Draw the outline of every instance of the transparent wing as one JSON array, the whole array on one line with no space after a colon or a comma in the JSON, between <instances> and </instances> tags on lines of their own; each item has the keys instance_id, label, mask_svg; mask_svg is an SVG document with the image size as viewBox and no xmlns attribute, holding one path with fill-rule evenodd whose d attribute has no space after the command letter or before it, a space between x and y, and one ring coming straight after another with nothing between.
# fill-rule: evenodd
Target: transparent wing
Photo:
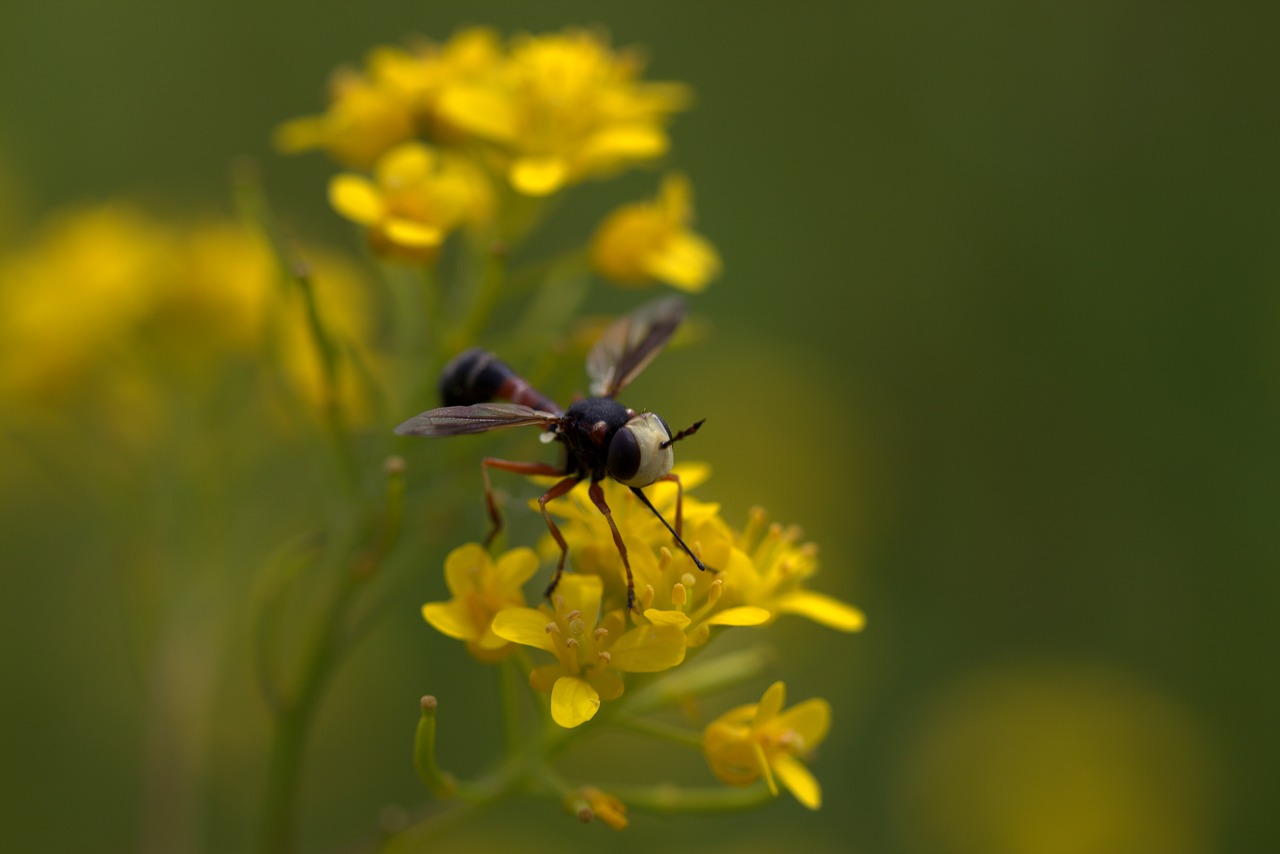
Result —
<instances>
[{"instance_id":1,"label":"transparent wing","mask_svg":"<svg viewBox=\"0 0 1280 854\"><path fill-rule=\"evenodd\" d=\"M587 371L591 381L591 393L596 396L614 397L639 374L662 349L682 321L686 308L684 300L676 295L649 302L614 322L606 331L588 354Z\"/></svg>"},{"instance_id":2,"label":"transparent wing","mask_svg":"<svg viewBox=\"0 0 1280 854\"><path fill-rule=\"evenodd\" d=\"M473 405L441 407L424 412L404 422L394 429L396 433L402 435L433 436L448 436L470 434L529 425L550 425L559 422L559 416L523 405L506 403L482 403Z\"/></svg>"}]
</instances>

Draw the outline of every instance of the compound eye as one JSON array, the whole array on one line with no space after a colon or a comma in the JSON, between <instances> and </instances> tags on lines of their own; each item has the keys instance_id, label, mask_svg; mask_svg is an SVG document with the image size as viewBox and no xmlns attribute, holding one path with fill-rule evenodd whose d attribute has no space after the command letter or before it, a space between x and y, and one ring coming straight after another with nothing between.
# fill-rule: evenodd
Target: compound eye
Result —
<instances>
[{"instance_id":1,"label":"compound eye","mask_svg":"<svg viewBox=\"0 0 1280 854\"><path fill-rule=\"evenodd\" d=\"M652 484L670 471L674 461L674 454L670 447L661 446L670 439L670 432L658 416L652 413L644 413L631 419L613 435L608 451L607 464L611 476L627 486L642 487Z\"/></svg>"}]
</instances>

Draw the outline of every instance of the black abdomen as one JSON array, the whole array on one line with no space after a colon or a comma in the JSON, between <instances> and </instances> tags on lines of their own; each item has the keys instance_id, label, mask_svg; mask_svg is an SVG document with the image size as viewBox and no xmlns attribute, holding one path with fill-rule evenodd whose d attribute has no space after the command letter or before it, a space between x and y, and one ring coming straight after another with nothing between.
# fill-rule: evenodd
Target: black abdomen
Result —
<instances>
[{"instance_id":1,"label":"black abdomen","mask_svg":"<svg viewBox=\"0 0 1280 854\"><path fill-rule=\"evenodd\" d=\"M442 404L446 406L468 405L503 400L558 414L562 411L558 405L532 387L512 369L491 352L482 348L471 348L458 355L445 366L441 374L439 385Z\"/></svg>"}]
</instances>

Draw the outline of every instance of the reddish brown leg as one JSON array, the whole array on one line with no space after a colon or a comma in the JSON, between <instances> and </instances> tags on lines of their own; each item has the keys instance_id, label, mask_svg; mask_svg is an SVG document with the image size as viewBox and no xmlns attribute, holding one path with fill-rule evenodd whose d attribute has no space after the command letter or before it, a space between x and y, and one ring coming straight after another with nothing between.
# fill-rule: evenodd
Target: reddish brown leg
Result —
<instances>
[{"instance_id":1,"label":"reddish brown leg","mask_svg":"<svg viewBox=\"0 0 1280 854\"><path fill-rule=\"evenodd\" d=\"M683 490L682 482L677 474L669 473L660 478L660 480L675 482L677 489L677 498L675 514L675 532L677 537L681 537L683 533L682 526L682 512Z\"/></svg>"},{"instance_id":2,"label":"reddish brown leg","mask_svg":"<svg viewBox=\"0 0 1280 854\"><path fill-rule=\"evenodd\" d=\"M494 500L488 471L491 467L505 471L525 475L536 475L559 476L565 474L562 469L547 463L510 461L496 458L485 458L481 461L486 505L491 522L491 528L483 543L487 549L503 526L502 518Z\"/></svg>"},{"instance_id":3,"label":"reddish brown leg","mask_svg":"<svg viewBox=\"0 0 1280 854\"><path fill-rule=\"evenodd\" d=\"M592 481L589 490L589 495L593 502L602 513L610 526L615 544L620 554L625 569L627 586L627 610L638 611L635 605L635 595L633 577L628 558L626 547L607 504L599 481Z\"/></svg>"},{"instance_id":4,"label":"reddish brown leg","mask_svg":"<svg viewBox=\"0 0 1280 854\"><path fill-rule=\"evenodd\" d=\"M538 500L540 510L553 537L561 549L561 553L555 573L550 583L544 591L544 596L550 597L559 583L563 571L568 549L567 543L550 516L546 508L546 503L571 491L583 478L579 475L571 475L558 482Z\"/></svg>"}]
</instances>

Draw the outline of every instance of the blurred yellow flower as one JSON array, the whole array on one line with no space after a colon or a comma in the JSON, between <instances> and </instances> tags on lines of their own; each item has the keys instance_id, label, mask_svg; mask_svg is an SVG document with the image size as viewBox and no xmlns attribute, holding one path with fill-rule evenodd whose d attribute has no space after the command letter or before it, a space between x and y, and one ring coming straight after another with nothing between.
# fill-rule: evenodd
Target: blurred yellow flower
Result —
<instances>
[{"instance_id":1,"label":"blurred yellow flower","mask_svg":"<svg viewBox=\"0 0 1280 854\"><path fill-rule=\"evenodd\" d=\"M623 693L622 672L658 672L677 666L684 658L686 647L684 633L674 626L642 625L627 631L622 609L602 612L602 583L600 577L584 575L564 575L553 596L553 607L504 609L492 620L493 633L509 641L541 649L556 656L556 663L535 668L530 675L530 684L537 690L550 693L552 719L563 728L577 727L594 717L602 701L615 699Z\"/></svg>"},{"instance_id":2,"label":"blurred yellow flower","mask_svg":"<svg viewBox=\"0 0 1280 854\"><path fill-rule=\"evenodd\" d=\"M329 194L331 205L344 217L366 227L371 245L377 253L419 263L433 263L447 234L467 225L479 226L492 214L492 193L483 172L462 156L448 151L442 152L417 142L408 142L394 148L378 159L373 180L351 173L338 174L330 181Z\"/></svg>"},{"instance_id":3,"label":"blurred yellow flower","mask_svg":"<svg viewBox=\"0 0 1280 854\"><path fill-rule=\"evenodd\" d=\"M367 168L393 146L422 134L443 143L459 141L463 133L438 111L437 103L442 92L453 84L488 75L501 62L501 41L494 32L483 27L460 30L444 46L422 41L411 50L386 45L370 52L363 72L347 69L336 71L330 81L330 105L324 114L290 120L277 127L274 136L276 147L287 154L321 148L348 167Z\"/></svg>"},{"instance_id":4,"label":"blurred yellow flower","mask_svg":"<svg viewBox=\"0 0 1280 854\"><path fill-rule=\"evenodd\" d=\"M593 786L584 786L571 796L571 800L579 800L585 802L589 810L591 818L598 818L614 830L621 830L626 828L629 823L626 815L627 807L622 801L610 794Z\"/></svg>"},{"instance_id":5,"label":"blurred yellow flower","mask_svg":"<svg viewBox=\"0 0 1280 854\"><path fill-rule=\"evenodd\" d=\"M686 291L698 292L720 273L721 263L718 253L709 241L689 229L692 219L692 193L688 180L678 173L664 177L657 199L624 205L611 212L600 225L592 239L591 256L594 267L604 277L622 285L641 286L664 282Z\"/></svg>"},{"instance_id":6,"label":"blurred yellow flower","mask_svg":"<svg viewBox=\"0 0 1280 854\"><path fill-rule=\"evenodd\" d=\"M678 626L685 632L690 646L705 644L713 627L764 625L783 614L797 614L842 631L858 631L866 624L862 611L804 586L818 570L816 545L801 542L799 529L768 524L764 510L753 510L746 530L737 534L720 518L719 507L687 495L710 475L707 465L687 462L674 467L685 488L682 511L683 538L715 572L700 572L676 544L667 529L626 487L610 479L603 481L604 493L627 548L643 618L652 623ZM624 571L607 523L583 487L548 505L549 510L564 520L560 526L575 571L601 576L612 605L620 608L625 601ZM675 525L677 489L674 483L661 481L646 488L646 495L663 517ZM543 544L548 553L559 551L549 537Z\"/></svg>"},{"instance_id":7,"label":"blurred yellow flower","mask_svg":"<svg viewBox=\"0 0 1280 854\"><path fill-rule=\"evenodd\" d=\"M582 29L568 29L560 34L514 36L506 60L488 77L451 86L440 95L438 110L443 117L461 129L497 145L503 154L501 168L514 189L528 196L546 196L587 177L602 176L664 156L669 146L666 128L672 114L687 107L692 97L684 84L641 82L642 63L635 53L613 51L602 36Z\"/></svg>"},{"instance_id":8,"label":"blurred yellow flower","mask_svg":"<svg viewBox=\"0 0 1280 854\"><path fill-rule=\"evenodd\" d=\"M828 702L819 698L810 699L784 711L785 684L777 681L768 688L758 704L747 704L728 711L707 726L703 736L703 749L710 766L718 778L730 785L747 786L763 776L771 791L777 795L777 779L806 807L814 811L821 806L821 789L819 783L801 760L825 738L829 728L831 711Z\"/></svg>"},{"instance_id":9,"label":"blurred yellow flower","mask_svg":"<svg viewBox=\"0 0 1280 854\"><path fill-rule=\"evenodd\" d=\"M427 622L444 634L465 641L469 652L479 660L489 662L498 661L508 656L516 647L493 632L492 625L494 616L506 608L524 607L526 602L521 586L538 570L539 562L534 552L527 548L514 549L502 555L495 563L484 548L477 544L467 544L452 551L445 560L445 576L447 585L453 597L450 601L429 603L421 608Z\"/></svg>"},{"instance_id":10,"label":"blurred yellow flower","mask_svg":"<svg viewBox=\"0 0 1280 854\"><path fill-rule=\"evenodd\" d=\"M322 404L327 391L300 297L282 287L280 268L259 237L231 220L208 219L185 224L163 221L124 201L70 210L54 218L33 240L0 260L0 396L33 407L56 408L72 401L84 406L123 390L136 407L112 414L124 421L136 414L148 388L170 381L189 389L202 389L229 366L225 357L242 357L248 365L271 353L284 379L309 403ZM348 263L327 253L314 254L316 298L333 337L368 357L370 318L363 284ZM339 391L351 416L366 418L367 404L353 375Z\"/></svg>"}]
</instances>

